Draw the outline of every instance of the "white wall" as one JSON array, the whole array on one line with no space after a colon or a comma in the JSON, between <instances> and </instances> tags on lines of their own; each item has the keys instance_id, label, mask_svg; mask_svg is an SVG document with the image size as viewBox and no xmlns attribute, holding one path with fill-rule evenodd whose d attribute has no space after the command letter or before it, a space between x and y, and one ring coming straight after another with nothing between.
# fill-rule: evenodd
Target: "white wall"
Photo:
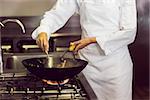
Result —
<instances>
[{"instance_id":1,"label":"white wall","mask_svg":"<svg viewBox=\"0 0 150 100\"><path fill-rule=\"evenodd\" d=\"M0 16L36 16L43 15L45 11L49 10L49 9L55 4L56 0L0 0Z\"/></svg>"}]
</instances>

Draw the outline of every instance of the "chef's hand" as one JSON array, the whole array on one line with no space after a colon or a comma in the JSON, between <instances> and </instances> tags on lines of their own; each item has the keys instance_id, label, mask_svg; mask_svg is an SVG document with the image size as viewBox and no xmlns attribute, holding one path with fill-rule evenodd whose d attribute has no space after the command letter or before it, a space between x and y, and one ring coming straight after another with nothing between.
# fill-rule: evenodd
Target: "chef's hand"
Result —
<instances>
[{"instance_id":1,"label":"chef's hand","mask_svg":"<svg viewBox=\"0 0 150 100\"><path fill-rule=\"evenodd\" d=\"M96 37L87 37L89 38L80 39L82 40L72 42L71 44L76 46L75 47L74 53L75 52L79 52L77 51L83 48L92 43L96 43Z\"/></svg>"},{"instance_id":2,"label":"chef's hand","mask_svg":"<svg viewBox=\"0 0 150 100\"><path fill-rule=\"evenodd\" d=\"M48 38L47 33L43 32L41 32L38 36L36 40L37 45L47 54L48 54L49 46Z\"/></svg>"}]
</instances>

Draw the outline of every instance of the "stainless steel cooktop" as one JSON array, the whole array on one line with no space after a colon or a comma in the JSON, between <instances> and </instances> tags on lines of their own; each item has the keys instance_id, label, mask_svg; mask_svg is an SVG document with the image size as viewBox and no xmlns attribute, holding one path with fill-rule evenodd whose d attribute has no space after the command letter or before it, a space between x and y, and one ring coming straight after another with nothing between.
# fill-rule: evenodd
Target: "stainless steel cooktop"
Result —
<instances>
[{"instance_id":1,"label":"stainless steel cooktop","mask_svg":"<svg viewBox=\"0 0 150 100\"><path fill-rule=\"evenodd\" d=\"M0 75L0 100L96 100L96 97L92 89L88 83L86 79L82 73L81 73L77 76L71 79L66 83L64 84L50 85L33 75L29 73L30 74L22 73L6 73Z\"/></svg>"}]
</instances>

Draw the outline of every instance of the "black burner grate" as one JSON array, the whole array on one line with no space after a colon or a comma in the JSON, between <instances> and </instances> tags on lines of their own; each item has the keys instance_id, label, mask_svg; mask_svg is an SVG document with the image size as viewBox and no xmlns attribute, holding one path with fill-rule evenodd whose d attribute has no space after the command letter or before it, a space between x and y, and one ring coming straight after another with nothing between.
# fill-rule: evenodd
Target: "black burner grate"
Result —
<instances>
[{"instance_id":1,"label":"black burner grate","mask_svg":"<svg viewBox=\"0 0 150 100\"><path fill-rule=\"evenodd\" d=\"M63 85L50 85L44 82L40 79L32 75L28 75L24 76L13 74L9 74L5 75L1 75L0 78L0 100L36 100L71 100L88 100L87 95L78 77L77 76L71 79L69 79L68 83L67 83Z\"/></svg>"}]
</instances>

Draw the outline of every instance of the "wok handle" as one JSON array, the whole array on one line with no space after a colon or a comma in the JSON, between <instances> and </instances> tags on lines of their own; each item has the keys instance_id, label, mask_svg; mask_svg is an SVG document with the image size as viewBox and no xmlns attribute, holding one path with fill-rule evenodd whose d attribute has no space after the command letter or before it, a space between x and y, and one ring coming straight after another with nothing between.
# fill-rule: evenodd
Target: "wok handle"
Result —
<instances>
[{"instance_id":1,"label":"wok handle","mask_svg":"<svg viewBox=\"0 0 150 100\"><path fill-rule=\"evenodd\" d=\"M76 46L73 42L70 43L69 52L70 50L73 56L73 59L76 60L76 56L74 52L73 51L75 50Z\"/></svg>"},{"instance_id":2,"label":"wok handle","mask_svg":"<svg viewBox=\"0 0 150 100\"><path fill-rule=\"evenodd\" d=\"M60 58L61 58L62 62L64 60L64 56L70 51L68 50L66 51L62 54ZM74 60L76 60L76 54L73 52L71 52L72 55Z\"/></svg>"},{"instance_id":3,"label":"wok handle","mask_svg":"<svg viewBox=\"0 0 150 100\"><path fill-rule=\"evenodd\" d=\"M75 48L75 47L74 43L70 43L69 49L64 52L60 58L63 60L64 57L66 53L71 52L73 56L73 59L76 60L75 53L73 52Z\"/></svg>"},{"instance_id":4,"label":"wok handle","mask_svg":"<svg viewBox=\"0 0 150 100\"><path fill-rule=\"evenodd\" d=\"M73 56L73 59L76 60L76 54L73 52L71 52Z\"/></svg>"},{"instance_id":5,"label":"wok handle","mask_svg":"<svg viewBox=\"0 0 150 100\"><path fill-rule=\"evenodd\" d=\"M67 50L65 51L64 52L61 56L60 58L63 59L67 52L70 52Z\"/></svg>"}]
</instances>

